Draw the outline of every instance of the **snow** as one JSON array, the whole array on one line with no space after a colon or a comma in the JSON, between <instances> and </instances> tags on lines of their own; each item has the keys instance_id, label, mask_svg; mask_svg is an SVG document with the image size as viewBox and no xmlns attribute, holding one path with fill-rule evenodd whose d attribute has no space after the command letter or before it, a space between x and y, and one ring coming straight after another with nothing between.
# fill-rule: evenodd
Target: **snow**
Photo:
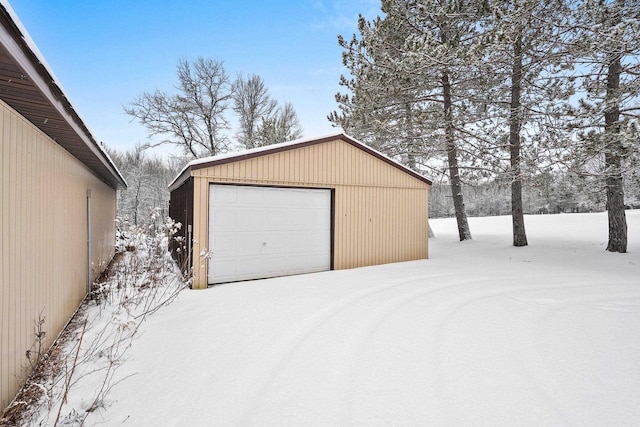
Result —
<instances>
[{"instance_id":1,"label":"snow","mask_svg":"<svg viewBox=\"0 0 640 427\"><path fill-rule=\"evenodd\" d=\"M430 260L220 285L201 291L183 291L177 300L147 318L116 375L126 379L113 387L102 409L91 413L85 424L271 426L388 426L445 425L450 426L637 425L640 413L640 211L628 211L629 254L606 253L607 213L525 216L530 247L512 248L510 217L468 218L475 240L459 242L455 219L430 220L436 237L430 241Z\"/></svg>"}]
</instances>

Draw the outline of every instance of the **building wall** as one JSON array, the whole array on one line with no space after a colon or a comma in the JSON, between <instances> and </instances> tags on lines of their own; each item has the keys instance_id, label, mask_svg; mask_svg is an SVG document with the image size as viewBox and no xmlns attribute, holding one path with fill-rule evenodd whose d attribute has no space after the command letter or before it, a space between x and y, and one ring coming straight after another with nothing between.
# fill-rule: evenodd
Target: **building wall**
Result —
<instances>
[{"instance_id":1,"label":"building wall","mask_svg":"<svg viewBox=\"0 0 640 427\"><path fill-rule=\"evenodd\" d=\"M114 249L116 192L90 172L90 170L3 102L0 101L0 227L2 231L0 248L0 410L10 403L26 373L24 368L29 365L25 353L34 342L34 323L41 315L45 320L46 346L51 344L75 310L86 293L87 273L86 191L91 188L92 256L94 279L113 256Z\"/></svg>"},{"instance_id":2,"label":"building wall","mask_svg":"<svg viewBox=\"0 0 640 427\"><path fill-rule=\"evenodd\" d=\"M181 227L174 237L183 237L185 242L191 237L188 229L193 223L193 180L189 179L178 188L171 192L169 207L169 216L175 221L181 223ZM183 271L190 269L188 249L190 249L188 243L179 242L174 239L168 244L174 258Z\"/></svg>"},{"instance_id":3,"label":"building wall","mask_svg":"<svg viewBox=\"0 0 640 427\"><path fill-rule=\"evenodd\" d=\"M194 287L206 287L206 261L198 256L207 246L208 226L208 189L211 182L304 187L335 188L334 269L341 269L428 258L428 212L427 208L429 185L422 181L344 141L337 139L332 141L225 164L193 170L194 182Z\"/></svg>"}]
</instances>

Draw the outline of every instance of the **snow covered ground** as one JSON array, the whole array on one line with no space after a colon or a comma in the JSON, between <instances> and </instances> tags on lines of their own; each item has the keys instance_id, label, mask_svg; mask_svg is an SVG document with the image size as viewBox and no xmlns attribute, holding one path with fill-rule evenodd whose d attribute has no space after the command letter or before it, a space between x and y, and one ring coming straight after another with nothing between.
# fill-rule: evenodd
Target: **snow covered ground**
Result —
<instances>
[{"instance_id":1,"label":"snow covered ground","mask_svg":"<svg viewBox=\"0 0 640 427\"><path fill-rule=\"evenodd\" d=\"M182 291L177 301L147 318L117 375L130 377L115 386L109 395L107 409L91 413L85 425L346 426L538 426L547 425L612 426L640 424L640 211L628 211L629 254L606 253L607 213L536 216L525 217L530 247L511 248L510 217L471 218L472 242L458 243L453 219L431 220L436 237L430 241L430 260L222 285L202 291Z\"/></svg>"}]
</instances>

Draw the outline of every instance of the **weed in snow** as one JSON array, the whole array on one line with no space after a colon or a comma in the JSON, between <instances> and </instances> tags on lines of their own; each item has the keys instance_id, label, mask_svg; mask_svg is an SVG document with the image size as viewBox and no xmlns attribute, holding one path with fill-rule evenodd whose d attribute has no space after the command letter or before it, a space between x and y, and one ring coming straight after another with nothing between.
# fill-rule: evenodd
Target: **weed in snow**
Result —
<instances>
[{"instance_id":1,"label":"weed in snow","mask_svg":"<svg viewBox=\"0 0 640 427\"><path fill-rule=\"evenodd\" d=\"M123 222L118 223L116 256L102 275L93 285L90 293L81 305L67 327L45 355L41 355L42 338L45 334L43 317L36 322L34 351L29 360L39 363L16 398L3 414L0 425L83 425L88 414L109 407L108 393L120 383L136 373L117 372L139 329L148 316L175 300L179 293L191 283L190 274L184 275L169 254L167 246L181 225L168 219L162 223L156 210L151 217L152 226L147 229L139 227L128 227Z\"/></svg>"}]
</instances>

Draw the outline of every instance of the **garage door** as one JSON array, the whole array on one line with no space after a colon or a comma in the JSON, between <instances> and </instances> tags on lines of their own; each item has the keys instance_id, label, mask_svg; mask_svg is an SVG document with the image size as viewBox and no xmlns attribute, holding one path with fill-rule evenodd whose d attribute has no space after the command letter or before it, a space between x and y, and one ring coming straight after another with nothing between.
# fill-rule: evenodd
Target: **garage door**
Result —
<instances>
[{"instance_id":1,"label":"garage door","mask_svg":"<svg viewBox=\"0 0 640 427\"><path fill-rule=\"evenodd\" d=\"M211 185L209 201L209 247L213 255L209 261L208 280L210 284L330 270L331 260L331 190L223 185Z\"/></svg>"}]
</instances>

